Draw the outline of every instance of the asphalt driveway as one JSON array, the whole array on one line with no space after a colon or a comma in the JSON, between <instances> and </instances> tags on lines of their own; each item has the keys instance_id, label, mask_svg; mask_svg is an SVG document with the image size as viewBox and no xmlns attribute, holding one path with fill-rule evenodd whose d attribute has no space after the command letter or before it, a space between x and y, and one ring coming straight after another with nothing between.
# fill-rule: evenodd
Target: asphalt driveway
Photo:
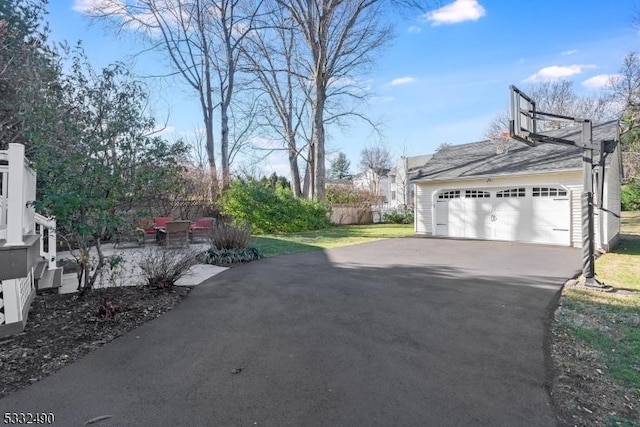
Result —
<instances>
[{"instance_id":1,"label":"asphalt driveway","mask_svg":"<svg viewBox=\"0 0 640 427\"><path fill-rule=\"evenodd\" d=\"M578 270L580 255L578 249L493 242L409 238L388 240L330 250L267 259L228 270L196 288L176 309L107 345L47 379L0 400L0 412L53 412L59 425L74 426L104 414L112 417L93 425L160 426L277 426L434 425L547 426L555 424L548 394L545 352L545 324L561 284Z\"/></svg>"}]
</instances>

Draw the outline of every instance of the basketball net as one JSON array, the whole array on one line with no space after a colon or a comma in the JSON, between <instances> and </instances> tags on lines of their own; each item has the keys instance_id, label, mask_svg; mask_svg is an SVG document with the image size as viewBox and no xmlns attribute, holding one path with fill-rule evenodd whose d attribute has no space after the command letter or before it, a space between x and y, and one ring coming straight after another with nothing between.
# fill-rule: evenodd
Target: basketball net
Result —
<instances>
[{"instance_id":1,"label":"basketball net","mask_svg":"<svg viewBox=\"0 0 640 427\"><path fill-rule=\"evenodd\" d=\"M492 136L490 139L495 148L496 154L500 155L501 154L507 154L510 148L514 141L510 137L509 131L502 131Z\"/></svg>"}]
</instances>

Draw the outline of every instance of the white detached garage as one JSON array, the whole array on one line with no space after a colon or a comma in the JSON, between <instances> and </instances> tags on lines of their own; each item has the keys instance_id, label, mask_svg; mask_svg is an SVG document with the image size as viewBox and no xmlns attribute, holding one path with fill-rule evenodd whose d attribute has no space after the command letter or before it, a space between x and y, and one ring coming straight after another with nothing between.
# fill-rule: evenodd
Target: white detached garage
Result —
<instances>
[{"instance_id":1,"label":"white detached garage","mask_svg":"<svg viewBox=\"0 0 640 427\"><path fill-rule=\"evenodd\" d=\"M549 144L531 147L513 140L505 153L497 154L495 145L489 140L474 143L445 147L440 150L422 167L414 172L411 180L416 184L415 217L415 230L417 234L447 237L525 242L580 247L582 243L581 193L582 189L582 150L572 146ZM605 159L604 174L600 168L598 179L604 179L604 192L596 197L603 200L601 209L596 210L596 247L607 249L616 242L619 232L621 162L619 148ZM616 121L597 125L593 127L594 142L620 138ZM556 136L570 138L575 131L556 131Z\"/></svg>"}]
</instances>

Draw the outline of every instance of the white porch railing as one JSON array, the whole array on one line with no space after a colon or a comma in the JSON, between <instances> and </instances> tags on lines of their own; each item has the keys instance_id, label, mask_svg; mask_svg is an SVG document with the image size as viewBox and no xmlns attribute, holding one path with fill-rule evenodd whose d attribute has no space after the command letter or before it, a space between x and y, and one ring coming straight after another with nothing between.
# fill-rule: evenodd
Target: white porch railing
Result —
<instances>
[{"instance_id":1,"label":"white porch railing","mask_svg":"<svg viewBox=\"0 0 640 427\"><path fill-rule=\"evenodd\" d=\"M35 292L35 286L32 272L29 272L28 276L23 278L6 280L0 281L0 286L2 289L2 297L0 300L2 307L2 312L0 312L0 325L16 323L23 321L25 305L30 302L29 300Z\"/></svg>"},{"instance_id":2,"label":"white porch railing","mask_svg":"<svg viewBox=\"0 0 640 427\"><path fill-rule=\"evenodd\" d=\"M8 189L8 152L5 150L0 150L0 240L6 240L7 236L7 223L8 203L7 197Z\"/></svg>"},{"instance_id":3,"label":"white porch railing","mask_svg":"<svg viewBox=\"0 0 640 427\"><path fill-rule=\"evenodd\" d=\"M56 228L56 223L55 219L45 217L35 212L35 224L36 232L40 234L40 255L47 260L49 270L57 268L56 261L56 236L55 232Z\"/></svg>"},{"instance_id":4,"label":"white porch railing","mask_svg":"<svg viewBox=\"0 0 640 427\"><path fill-rule=\"evenodd\" d=\"M9 149L0 151L0 176L2 180L2 199L3 211L0 217L0 227L3 231L3 236L7 246L23 245L23 235L35 233L35 208L29 203L35 200L36 190L36 173L29 166L25 154L24 146L21 144L9 143Z\"/></svg>"},{"instance_id":5,"label":"white porch railing","mask_svg":"<svg viewBox=\"0 0 640 427\"><path fill-rule=\"evenodd\" d=\"M56 224L55 220L37 214L32 204L36 196L36 172L31 169L25 156L24 145L11 143L8 150L0 150L0 240L4 241L4 247L21 246L25 244L24 235L40 234L40 255L46 260L48 269L56 269L56 240L55 236ZM26 311L26 306L35 293L35 265L26 273L26 277L7 279L0 281L2 292L0 300L0 325L22 322Z\"/></svg>"}]
</instances>

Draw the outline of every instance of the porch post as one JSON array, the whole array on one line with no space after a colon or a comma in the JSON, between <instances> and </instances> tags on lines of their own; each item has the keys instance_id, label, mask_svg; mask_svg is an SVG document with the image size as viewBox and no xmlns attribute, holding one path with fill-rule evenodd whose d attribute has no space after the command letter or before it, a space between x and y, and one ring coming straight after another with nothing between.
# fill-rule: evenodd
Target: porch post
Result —
<instances>
[{"instance_id":1,"label":"porch post","mask_svg":"<svg viewBox=\"0 0 640 427\"><path fill-rule=\"evenodd\" d=\"M23 221L24 215L23 213L26 208L23 189L24 183L25 152L24 145L16 143L10 143L8 150L8 167L9 171L8 176L8 191L7 200L8 204L7 221L7 236L6 245L23 245Z\"/></svg>"}]
</instances>

